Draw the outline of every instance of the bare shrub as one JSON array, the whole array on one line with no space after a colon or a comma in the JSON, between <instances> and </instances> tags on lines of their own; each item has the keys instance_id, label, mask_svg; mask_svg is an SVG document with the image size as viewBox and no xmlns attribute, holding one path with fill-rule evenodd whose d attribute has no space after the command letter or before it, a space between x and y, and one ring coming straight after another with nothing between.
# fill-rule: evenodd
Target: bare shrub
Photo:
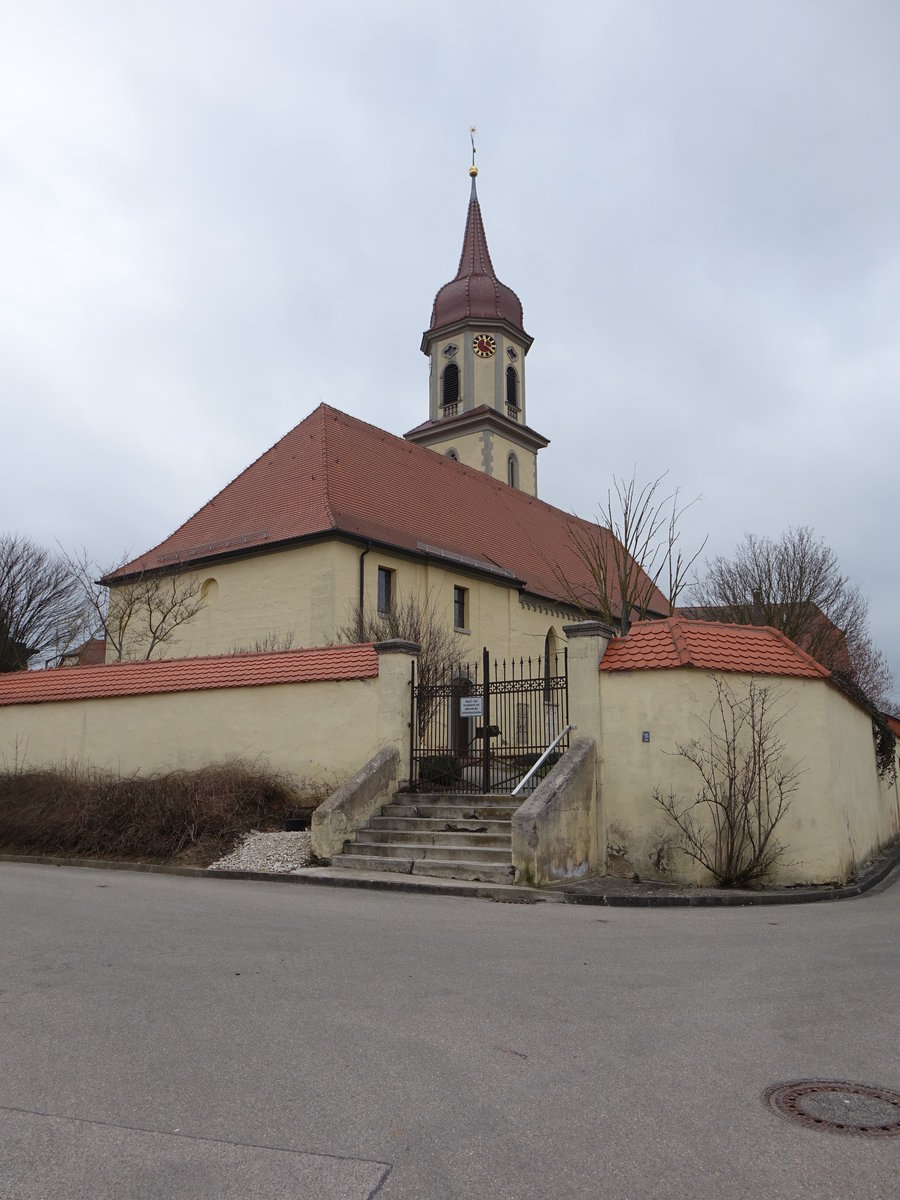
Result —
<instances>
[{"instance_id":1,"label":"bare shrub","mask_svg":"<svg viewBox=\"0 0 900 1200\"><path fill-rule=\"evenodd\" d=\"M724 680L715 677L716 699L707 718L703 722L705 734L686 745L678 744L675 753L697 769L701 785L693 800L682 800L672 788L667 795L654 788L653 797L677 828L676 846L708 870L722 887L741 887L765 877L785 851L774 832L787 811L799 783L799 769L784 762L784 745L777 732L781 717L775 711L779 697L777 689L759 686L753 679L744 695L737 695Z\"/></svg>"},{"instance_id":2,"label":"bare shrub","mask_svg":"<svg viewBox=\"0 0 900 1200\"><path fill-rule=\"evenodd\" d=\"M356 607L349 621L336 631L340 642L374 642L398 639L418 644L421 648L417 664L417 682L424 687L433 686L455 670L461 660L461 639L439 615L435 600L430 596L423 600L418 596L412 595L396 599L389 612L376 613Z\"/></svg>"},{"instance_id":3,"label":"bare shrub","mask_svg":"<svg viewBox=\"0 0 900 1200\"><path fill-rule=\"evenodd\" d=\"M166 861L178 858L206 866L230 851L248 830L282 824L286 817L309 813L328 795L324 785L310 785L298 792L283 776L252 764L224 763L193 771L177 771L151 776L122 776L70 767L55 770L9 771L0 773L0 850L7 853Z\"/></svg>"}]
</instances>

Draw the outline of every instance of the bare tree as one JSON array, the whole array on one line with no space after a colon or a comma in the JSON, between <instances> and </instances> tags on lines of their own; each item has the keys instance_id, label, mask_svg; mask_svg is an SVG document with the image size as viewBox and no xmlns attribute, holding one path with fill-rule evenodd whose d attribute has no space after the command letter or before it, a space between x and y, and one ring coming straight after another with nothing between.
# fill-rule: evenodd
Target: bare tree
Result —
<instances>
[{"instance_id":1,"label":"bare tree","mask_svg":"<svg viewBox=\"0 0 900 1200\"><path fill-rule=\"evenodd\" d=\"M688 615L732 623L766 625L777 628L823 665L856 681L877 705L886 703L894 681L883 657L871 642L868 627L868 601L843 572L833 551L808 527L790 528L778 541L747 534L731 558L717 557L707 564L705 576L691 588L695 606Z\"/></svg>"},{"instance_id":2,"label":"bare tree","mask_svg":"<svg viewBox=\"0 0 900 1200\"><path fill-rule=\"evenodd\" d=\"M800 770L784 762L784 746L776 729L782 717L775 713L778 690L757 685L752 679L745 694L739 695L723 680L715 676L716 699L704 723L704 735L687 745L677 744L676 753L696 768L701 780L694 800L682 800L672 788L666 796L657 787L652 795L677 828L676 845L709 871L721 887L743 886L765 877L785 852L775 833L799 784Z\"/></svg>"},{"instance_id":3,"label":"bare tree","mask_svg":"<svg viewBox=\"0 0 900 1200\"><path fill-rule=\"evenodd\" d=\"M204 605L199 577L142 572L108 585L103 582L121 567L128 558L103 571L83 551L80 557L67 557L68 567L78 587L86 636L104 637L107 644L107 661L144 660L160 656L178 629L192 619Z\"/></svg>"},{"instance_id":4,"label":"bare tree","mask_svg":"<svg viewBox=\"0 0 900 1200\"><path fill-rule=\"evenodd\" d=\"M640 487L633 473L631 479L615 478L594 524L573 519L569 525L569 547L592 583L586 592L573 584L570 574L557 563L553 570L568 599L579 607L597 613L601 619L616 627L622 635L626 634L634 613L639 618L648 613L659 614L661 585L669 590L666 605L671 616L687 581L687 576L706 544L707 537L695 553L686 557L681 547L679 523L683 515L700 497L684 505L680 501L680 488L662 496L665 474Z\"/></svg>"},{"instance_id":5,"label":"bare tree","mask_svg":"<svg viewBox=\"0 0 900 1200\"><path fill-rule=\"evenodd\" d=\"M343 642L371 642L398 639L416 643L421 647L416 674L418 683L424 688L435 685L457 667L461 658L461 639L439 615L435 601L430 595L424 600L417 596L412 595L396 599L387 613L377 613L355 607L347 624L337 630L337 638Z\"/></svg>"},{"instance_id":6,"label":"bare tree","mask_svg":"<svg viewBox=\"0 0 900 1200\"><path fill-rule=\"evenodd\" d=\"M80 609L78 590L63 558L57 557L28 539L17 535L1 535L0 540L0 673L25 669L32 659L42 656L57 656L72 645L78 634Z\"/></svg>"}]
</instances>

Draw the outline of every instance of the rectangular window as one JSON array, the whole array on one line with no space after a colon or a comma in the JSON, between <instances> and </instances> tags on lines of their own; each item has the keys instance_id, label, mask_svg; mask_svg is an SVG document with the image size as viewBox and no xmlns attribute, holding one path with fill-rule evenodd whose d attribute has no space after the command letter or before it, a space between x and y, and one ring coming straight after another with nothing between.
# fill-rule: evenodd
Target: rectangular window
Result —
<instances>
[{"instance_id":1,"label":"rectangular window","mask_svg":"<svg viewBox=\"0 0 900 1200\"><path fill-rule=\"evenodd\" d=\"M378 585L377 608L379 614L386 615L392 611L394 595L394 570L379 566L378 571Z\"/></svg>"},{"instance_id":2,"label":"rectangular window","mask_svg":"<svg viewBox=\"0 0 900 1200\"><path fill-rule=\"evenodd\" d=\"M466 630L468 627L468 589L458 586L454 586L454 628L458 630Z\"/></svg>"}]
</instances>

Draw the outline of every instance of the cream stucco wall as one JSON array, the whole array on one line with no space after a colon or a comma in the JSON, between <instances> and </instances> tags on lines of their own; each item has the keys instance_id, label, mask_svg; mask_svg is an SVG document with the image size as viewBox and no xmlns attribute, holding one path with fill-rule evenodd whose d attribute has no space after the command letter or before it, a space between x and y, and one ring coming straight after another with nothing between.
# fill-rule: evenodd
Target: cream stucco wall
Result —
<instances>
[{"instance_id":1,"label":"cream stucco wall","mask_svg":"<svg viewBox=\"0 0 900 1200\"><path fill-rule=\"evenodd\" d=\"M786 762L800 768L799 787L777 832L786 852L773 873L773 880L818 883L845 879L874 849L898 832L898 812L877 777L870 720L861 710L825 681L759 676L756 684L777 689ZM697 795L699 779L696 769L675 753L677 744L702 736L704 723L715 702L714 680L703 671L682 670L599 673L599 702L602 824L607 848L608 870L645 877L666 873L692 881L706 881L705 873L679 853L661 856L665 833L674 830L653 798L654 787L667 794L671 787L685 800ZM751 676L728 673L722 676L736 694L746 693ZM650 733L650 743L641 741L644 730Z\"/></svg>"},{"instance_id":2,"label":"cream stucco wall","mask_svg":"<svg viewBox=\"0 0 900 1200\"><path fill-rule=\"evenodd\" d=\"M159 652L166 658L229 653L238 648L252 648L255 642L271 634L282 637L292 633L294 647L322 645L338 640L338 630L351 623L358 601L361 546L333 539L274 552L245 556L197 570L202 582L216 581L207 588L207 603ZM377 573L379 565L395 571L395 593L401 601L411 595L449 628L453 623L453 585L468 588L469 613L466 630L459 638L463 658L475 658L485 644L496 657L543 655L545 637L552 625L559 629L567 618L560 609L520 599L518 588L504 581L452 569L437 561L417 559L372 547L364 560L366 610L374 613L377 602Z\"/></svg>"},{"instance_id":3,"label":"cream stucco wall","mask_svg":"<svg viewBox=\"0 0 900 1200\"><path fill-rule=\"evenodd\" d=\"M365 563L365 593L367 610L374 611L377 601L377 568L381 566L396 571L395 580L400 600L410 595L433 612L440 623L452 628L454 586L468 588L467 632L458 634L462 657L470 661L479 656L485 645L496 658L543 656L546 636L552 627L558 631L569 617L552 607L521 600L518 589L498 578L497 582L446 567L439 562L410 559L373 548Z\"/></svg>"},{"instance_id":4,"label":"cream stucco wall","mask_svg":"<svg viewBox=\"0 0 900 1200\"><path fill-rule=\"evenodd\" d=\"M120 774L146 774L173 769L195 769L211 763L238 758L245 761L262 760L274 769L291 775L298 784L305 779L333 784L355 771L384 746L395 746L406 763L408 742L410 655L405 653L379 654L379 676L365 680L284 684L20 705L0 705L0 767L27 769L72 764L97 767Z\"/></svg>"},{"instance_id":5,"label":"cream stucco wall","mask_svg":"<svg viewBox=\"0 0 900 1200\"><path fill-rule=\"evenodd\" d=\"M519 472L519 489L531 495L537 495L537 457L535 453L509 439L503 437L498 434L492 434L492 475L503 482L508 482L508 455L513 452L518 460Z\"/></svg>"},{"instance_id":6,"label":"cream stucco wall","mask_svg":"<svg viewBox=\"0 0 900 1200\"><path fill-rule=\"evenodd\" d=\"M482 472L504 483L508 483L508 456L511 452L516 455L519 469L519 490L537 496L537 456L534 451L498 434L491 428L462 432L457 428L455 433L451 427L445 436L430 435L426 444L434 452L444 455L452 450L462 464Z\"/></svg>"}]
</instances>

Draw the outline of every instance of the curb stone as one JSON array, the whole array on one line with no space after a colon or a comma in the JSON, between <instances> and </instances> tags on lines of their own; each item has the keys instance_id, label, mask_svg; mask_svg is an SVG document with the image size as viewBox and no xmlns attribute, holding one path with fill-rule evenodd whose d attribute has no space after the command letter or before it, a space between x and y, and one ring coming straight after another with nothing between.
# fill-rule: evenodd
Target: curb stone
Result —
<instances>
[{"instance_id":1,"label":"curb stone","mask_svg":"<svg viewBox=\"0 0 900 1200\"><path fill-rule=\"evenodd\" d=\"M94 869L116 870L210 879L332 886L475 898L526 904L553 902L577 905L632 908L733 907L768 905L791 905L844 900L865 895L880 885L891 886L900 878L900 850L900 845L888 859L860 881L846 886L805 890L786 888L778 891L751 893L708 892L696 895L682 894L669 896L598 892L592 893L462 881L431 881L427 877L399 875L395 878L374 877L355 871L312 874L280 873L245 870L226 870L210 871L206 868L126 861L71 858L59 856L29 856L0 853L0 862ZM897 879L887 878L896 871Z\"/></svg>"},{"instance_id":2,"label":"curb stone","mask_svg":"<svg viewBox=\"0 0 900 1200\"><path fill-rule=\"evenodd\" d=\"M734 907L772 905L792 905L844 900L862 896L884 883L886 888L900 879L900 846L890 857L869 874L855 883L837 887L824 887L813 889L788 888L756 893L705 892L697 895L683 894L669 896L620 893L586 893L560 890L567 904L613 907ZM887 879L896 870L898 879Z\"/></svg>"}]
</instances>

